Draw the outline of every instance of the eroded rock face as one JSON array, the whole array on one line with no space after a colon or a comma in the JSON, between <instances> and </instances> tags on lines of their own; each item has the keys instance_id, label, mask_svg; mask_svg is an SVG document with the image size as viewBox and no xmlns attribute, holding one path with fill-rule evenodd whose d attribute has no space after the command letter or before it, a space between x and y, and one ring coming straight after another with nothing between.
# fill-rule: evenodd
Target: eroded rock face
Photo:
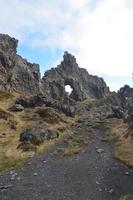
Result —
<instances>
[{"instance_id":1,"label":"eroded rock face","mask_svg":"<svg viewBox=\"0 0 133 200\"><path fill-rule=\"evenodd\" d=\"M30 143L34 145L38 145L41 144L45 140L56 139L54 138L58 137L57 133L56 133L49 129L45 128L33 127L34 128L30 128L24 129L20 135L20 142L26 143L24 142L26 142Z\"/></svg>"},{"instance_id":2,"label":"eroded rock face","mask_svg":"<svg viewBox=\"0 0 133 200\"><path fill-rule=\"evenodd\" d=\"M110 93L106 99L106 102L110 104L112 109L112 117L121 118L126 122L130 122L133 121L133 88L132 88L127 85L123 86L125 87L119 88L121 89L117 92L119 93Z\"/></svg>"},{"instance_id":3,"label":"eroded rock face","mask_svg":"<svg viewBox=\"0 0 133 200\"><path fill-rule=\"evenodd\" d=\"M18 55L16 54L16 50L18 42L15 38L11 38L10 36L2 34L0 34L0 89L3 90L11 91L14 90L30 94L37 94L39 90L39 84L40 78L39 65L35 64L32 64L28 62L24 59Z\"/></svg>"},{"instance_id":4,"label":"eroded rock face","mask_svg":"<svg viewBox=\"0 0 133 200\"><path fill-rule=\"evenodd\" d=\"M88 98L103 98L108 94L109 90L105 83L103 79L96 76L91 75L84 69L79 67L74 56L73 56L67 52L65 52L63 61L57 67L50 70L46 72L42 80L41 81L40 76L39 65L30 63L26 60L21 57L22 56L17 55L16 50L18 42L15 38L11 38L9 35L0 34L0 90L14 91L13 90L25 93L34 95L41 94L45 97L51 99L58 100L69 99L78 100L82 100ZM69 96L65 91L65 85L70 85L73 90Z\"/></svg>"},{"instance_id":5,"label":"eroded rock face","mask_svg":"<svg viewBox=\"0 0 133 200\"><path fill-rule=\"evenodd\" d=\"M120 97L122 107L124 111L124 113L123 117L125 122L128 122L133 121L133 88L132 88L127 85L123 86L125 87L120 88L119 92L118 93L119 99Z\"/></svg>"},{"instance_id":6,"label":"eroded rock face","mask_svg":"<svg viewBox=\"0 0 133 200\"><path fill-rule=\"evenodd\" d=\"M88 73L85 69L79 67L74 56L73 56L67 52L65 52L63 61L62 61L60 65L57 66L57 68L53 68L50 70L46 71L46 72L42 80L42 86L43 84L42 90L43 94L52 98L57 99L64 98L66 94L65 89L65 85L70 85L73 90L70 95L71 98L75 100L82 100L88 98L102 98L106 96L109 92L109 90L105 83L103 79L96 76L93 76L89 74Z\"/></svg>"}]
</instances>

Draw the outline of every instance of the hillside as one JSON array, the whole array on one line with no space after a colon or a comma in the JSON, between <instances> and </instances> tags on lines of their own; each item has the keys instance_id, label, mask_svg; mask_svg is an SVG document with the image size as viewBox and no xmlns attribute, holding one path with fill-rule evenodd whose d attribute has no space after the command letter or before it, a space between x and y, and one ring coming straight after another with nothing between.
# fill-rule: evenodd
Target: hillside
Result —
<instances>
[{"instance_id":1,"label":"hillside","mask_svg":"<svg viewBox=\"0 0 133 200\"><path fill-rule=\"evenodd\" d=\"M46 71L41 80L39 65L30 63L17 54L17 47L18 41L8 35L0 34L0 173L0 197L2 200L17 199L36 199L41 200L43 195L43 200L62 199L105 200L132 199L133 189L133 93L133 89L126 85L117 92L110 92L108 87L103 79L97 76L90 75L85 69L79 67L74 56L67 52L65 52L61 63L55 68ZM67 85L71 86L72 90L70 95L64 90ZM29 188L29 194L26 188L27 184ZM36 191L35 197L32 191ZM41 187L44 183L45 188ZM24 190L24 198L22 194Z\"/></svg>"}]
</instances>

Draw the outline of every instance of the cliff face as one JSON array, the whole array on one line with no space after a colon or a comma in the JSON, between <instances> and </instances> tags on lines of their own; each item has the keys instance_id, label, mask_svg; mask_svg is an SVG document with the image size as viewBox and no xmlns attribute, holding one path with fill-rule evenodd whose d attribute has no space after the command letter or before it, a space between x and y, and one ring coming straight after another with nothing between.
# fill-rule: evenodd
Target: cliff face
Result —
<instances>
[{"instance_id":1,"label":"cliff face","mask_svg":"<svg viewBox=\"0 0 133 200\"><path fill-rule=\"evenodd\" d=\"M40 78L39 65L35 64L32 64L28 62L24 59L18 55L16 54L16 50L18 42L16 39L12 38L7 35L0 34L0 89L3 90L8 90L6 91L14 90L26 93L33 94L37 94L39 90L39 82Z\"/></svg>"},{"instance_id":2,"label":"cliff face","mask_svg":"<svg viewBox=\"0 0 133 200\"><path fill-rule=\"evenodd\" d=\"M63 61L62 61L60 65L57 66L57 68L53 68L45 73L45 74L42 80L43 90L44 95L49 96L52 98L56 99L60 99L60 97L64 97L65 95L65 87L66 85L70 85L73 90L71 94L70 95L71 98L75 100L81 100L92 97L93 98L101 98L106 96L109 92L109 90L105 83L103 79L96 76L89 75L87 71L84 69L79 67L74 56L66 52L65 52Z\"/></svg>"},{"instance_id":3,"label":"cliff face","mask_svg":"<svg viewBox=\"0 0 133 200\"><path fill-rule=\"evenodd\" d=\"M11 91L13 90L35 95L41 92L45 96L51 98L59 100L61 98L66 98L65 85L70 85L73 90L70 97L75 100L82 100L91 97L96 98L100 98L105 97L109 90L105 83L103 79L96 76L89 75L85 69L79 67L74 56L66 52L65 52L63 61L57 67L50 70L46 72L42 80L41 81L40 76L39 65L30 63L26 60L21 57L22 56L17 55L16 50L18 42L15 38L11 38L9 35L0 34L0 89L3 90Z\"/></svg>"}]
</instances>

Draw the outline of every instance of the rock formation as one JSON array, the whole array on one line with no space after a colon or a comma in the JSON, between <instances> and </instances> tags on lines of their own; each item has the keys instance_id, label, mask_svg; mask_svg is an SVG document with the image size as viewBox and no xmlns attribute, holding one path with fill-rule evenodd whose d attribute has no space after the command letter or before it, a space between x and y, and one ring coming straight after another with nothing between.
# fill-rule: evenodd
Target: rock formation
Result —
<instances>
[{"instance_id":1,"label":"rock formation","mask_svg":"<svg viewBox=\"0 0 133 200\"><path fill-rule=\"evenodd\" d=\"M109 103L110 104L112 109L112 113L109 114L109 117L114 117L119 118L124 120L124 122L128 122L129 123L133 121L133 88L132 88L127 85L124 85L126 86L120 88L120 89L117 94L116 92L115 94L115 92L109 94L105 100L105 102Z\"/></svg>"},{"instance_id":2,"label":"rock formation","mask_svg":"<svg viewBox=\"0 0 133 200\"><path fill-rule=\"evenodd\" d=\"M56 68L52 68L51 70L46 71L44 76L42 80L43 90L43 92L45 96L49 96L50 98L59 99L66 96L65 87L66 85L70 85L73 90L70 95L71 98L75 100L83 100L89 98L101 98L106 96L109 92L109 90L105 83L103 79L96 76L93 76L89 74L88 73L85 69L79 67L74 56L73 56L67 52L65 52L63 61Z\"/></svg>"},{"instance_id":3,"label":"rock formation","mask_svg":"<svg viewBox=\"0 0 133 200\"><path fill-rule=\"evenodd\" d=\"M57 68L53 68L46 72L42 80L41 81L40 76L39 65L30 63L17 54L16 50L18 42L15 38L11 38L9 35L0 34L0 89L10 91L14 90L17 91L34 95L41 93L46 97L58 100L63 99L67 97L65 90L65 85L70 85L73 90L69 98L76 100L82 100L88 98L100 98L105 97L109 90L105 83L103 79L96 76L89 75L85 69L79 67L74 56L66 52L64 55L64 59L61 63Z\"/></svg>"},{"instance_id":4,"label":"rock formation","mask_svg":"<svg viewBox=\"0 0 133 200\"><path fill-rule=\"evenodd\" d=\"M0 89L9 91L12 90L19 91L24 93L33 94L37 94L39 90L39 82L40 78L39 65L35 64L32 64L28 62L16 53L16 50L18 42L17 40L8 36L9 35L0 34Z\"/></svg>"}]
</instances>

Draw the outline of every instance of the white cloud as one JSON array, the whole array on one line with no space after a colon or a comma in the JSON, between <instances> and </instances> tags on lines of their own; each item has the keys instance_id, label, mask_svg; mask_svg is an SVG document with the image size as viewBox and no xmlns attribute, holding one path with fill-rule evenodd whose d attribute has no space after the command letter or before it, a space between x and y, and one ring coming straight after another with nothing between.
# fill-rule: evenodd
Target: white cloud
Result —
<instances>
[{"instance_id":1,"label":"white cloud","mask_svg":"<svg viewBox=\"0 0 133 200\"><path fill-rule=\"evenodd\" d=\"M56 48L73 52L77 56L80 66L87 68L90 73L115 75L116 76L130 75L133 70L133 55L132 57L133 49L133 0L98 0L100 1L92 0L69 0L65 1L59 0L40 0L36 1L30 0L0 0L0 11L1 15L0 24L0 32L4 32L19 38L23 42L28 42L34 46L42 46L43 49L47 46L54 50Z\"/></svg>"}]
</instances>

